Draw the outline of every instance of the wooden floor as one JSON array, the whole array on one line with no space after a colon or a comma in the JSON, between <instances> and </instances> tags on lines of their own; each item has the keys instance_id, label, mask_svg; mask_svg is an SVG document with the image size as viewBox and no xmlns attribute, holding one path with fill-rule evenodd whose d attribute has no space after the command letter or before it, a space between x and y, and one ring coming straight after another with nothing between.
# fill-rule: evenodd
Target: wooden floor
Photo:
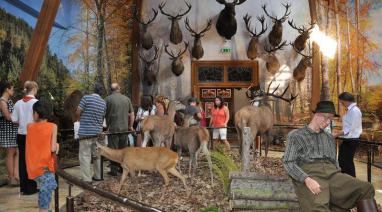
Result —
<instances>
[{"instance_id":1,"label":"wooden floor","mask_svg":"<svg viewBox=\"0 0 382 212\"><path fill-rule=\"evenodd\" d=\"M37 194L29 196L19 196L19 188L13 187L4 186L0 188L0 212L26 212L37 211ZM379 204L382 204L382 169L372 167L372 182L376 190L376 194L375 198ZM60 206L64 209L65 199L68 192L68 187L63 179L59 179ZM367 168L365 163L357 162L356 160L355 165L356 163L357 178L363 180L367 180ZM64 170L75 176L79 176L79 167L74 167L72 168ZM270 152L270 157L281 157L283 153L279 152ZM82 192L82 190L74 186L72 190L74 196ZM104 168L105 172L109 170L108 168ZM104 174L105 178L107 179L108 175ZM53 206L53 200L52 202L52 208ZM65 210L60 210L61 212Z\"/></svg>"}]
</instances>

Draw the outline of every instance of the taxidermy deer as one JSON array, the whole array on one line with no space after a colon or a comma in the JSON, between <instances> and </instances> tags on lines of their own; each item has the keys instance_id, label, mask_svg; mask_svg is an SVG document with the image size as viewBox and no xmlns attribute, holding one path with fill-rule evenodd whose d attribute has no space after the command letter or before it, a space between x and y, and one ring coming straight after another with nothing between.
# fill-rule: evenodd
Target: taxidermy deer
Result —
<instances>
[{"instance_id":1,"label":"taxidermy deer","mask_svg":"<svg viewBox=\"0 0 382 212\"><path fill-rule=\"evenodd\" d=\"M246 93L247 97L251 99L251 104L253 104L256 98L261 98L261 103L259 107L251 105L246 106L237 111L235 115L235 126L237 131L238 137L240 144L240 152L243 146L242 142L243 142L242 134L244 127L250 127L252 136L255 139L257 135L265 136L265 155L267 158L269 144L272 140L272 132L274 123L273 114L269 104L267 102L268 98L271 97L277 98L290 103L298 96L291 94L290 98L283 97L289 88L289 84L280 96L274 93L279 89L279 84L274 91L270 93L269 91L272 81L268 86L267 92L261 90L258 86L255 90L253 86L249 88Z\"/></svg>"},{"instance_id":2,"label":"taxidermy deer","mask_svg":"<svg viewBox=\"0 0 382 212\"><path fill-rule=\"evenodd\" d=\"M179 76L183 73L184 69L184 65L182 61L182 56L187 50L189 43L187 42L183 42L185 43L185 47L183 51L181 50L180 49L176 56L173 52L168 50L168 45L165 45L165 52L169 55L171 60L172 60L172 65L171 69L173 73L177 76Z\"/></svg>"},{"instance_id":3,"label":"taxidermy deer","mask_svg":"<svg viewBox=\"0 0 382 212\"><path fill-rule=\"evenodd\" d=\"M308 39L309 39L310 35L315 24L313 23L311 23L309 28L306 29L304 26L299 28L300 27L295 27L297 26L293 23L293 19L292 21L288 21L288 22L290 26L298 31L300 35L295 39L294 43L293 43L295 48L300 52L306 48L306 44Z\"/></svg>"},{"instance_id":4,"label":"taxidermy deer","mask_svg":"<svg viewBox=\"0 0 382 212\"><path fill-rule=\"evenodd\" d=\"M155 61L158 57L158 53L159 49L160 48L156 47L153 49L155 50L155 54L152 60L146 60L141 54L139 55L142 60L143 61L145 65L144 66L143 80L147 83L147 85L151 86L152 84L156 82L156 74L154 70L153 69L153 65Z\"/></svg>"},{"instance_id":5,"label":"taxidermy deer","mask_svg":"<svg viewBox=\"0 0 382 212\"><path fill-rule=\"evenodd\" d=\"M282 25L286 20L290 14L291 12L289 9L291 5L289 4L284 5L283 3L283 5L286 9L285 14L279 19L278 20L276 15L276 17L269 15L266 9L266 5L263 5L262 7L265 13L268 17L272 19L272 21L274 24L271 31L268 36L269 43L273 46L278 46L281 42L282 41L283 27Z\"/></svg>"},{"instance_id":6,"label":"taxidermy deer","mask_svg":"<svg viewBox=\"0 0 382 212\"><path fill-rule=\"evenodd\" d=\"M210 154L208 148L208 144L210 139L210 135L209 131L205 128L198 126L194 126L188 127L189 119L186 118L183 127L177 127L175 131L174 138L174 144L178 147L177 151L180 158L183 149L187 149L190 152L189 170L188 174L191 179L191 170L193 165L194 171L197 167L197 160L198 156L201 150L207 159L210 171L211 180L211 184L213 184L212 163Z\"/></svg>"},{"instance_id":7,"label":"taxidermy deer","mask_svg":"<svg viewBox=\"0 0 382 212\"><path fill-rule=\"evenodd\" d=\"M152 171L156 170L161 174L164 180L165 186L169 184L170 179L167 174L168 172L181 180L184 186L187 193L189 193L189 190L186 184L184 176L175 169L179 159L178 155L174 152L166 148L162 147L151 147L147 148L137 147L126 147L122 149L112 149L97 142L97 153L111 160L121 164L123 169L123 173L120 182L118 193L120 193L123 185L126 180L128 173L134 177L135 175L135 171L142 171L140 170Z\"/></svg>"},{"instance_id":8,"label":"taxidermy deer","mask_svg":"<svg viewBox=\"0 0 382 212\"><path fill-rule=\"evenodd\" d=\"M146 147L148 142L150 138L152 138L154 146L158 147L164 144L168 148L170 148L173 137L175 130L174 118L175 116L176 110L180 109L184 109L185 106L180 103L176 101L170 101L167 112L167 115L162 116L152 115L154 116L149 116L142 120L141 125L141 131L144 138L142 143L142 147Z\"/></svg>"},{"instance_id":9,"label":"taxidermy deer","mask_svg":"<svg viewBox=\"0 0 382 212\"><path fill-rule=\"evenodd\" d=\"M134 17L135 19L142 27L143 32L141 36L141 44L144 49L149 50L153 45L153 39L151 35L148 31L147 29L150 24L154 21L158 14L158 11L154 9L152 9L154 13L153 17L147 21L146 22L141 20L139 17L138 13L135 13Z\"/></svg>"},{"instance_id":10,"label":"taxidermy deer","mask_svg":"<svg viewBox=\"0 0 382 212\"><path fill-rule=\"evenodd\" d=\"M188 18L187 17L185 21L185 25L186 29L192 34L190 35L194 37L194 45L193 45L191 53L194 58L199 59L203 57L204 53L204 52L201 41L201 37L203 37L208 30L210 30L212 24L212 20L210 19L208 20L207 25L205 28L198 33L195 31L190 27Z\"/></svg>"},{"instance_id":11,"label":"taxidermy deer","mask_svg":"<svg viewBox=\"0 0 382 212\"><path fill-rule=\"evenodd\" d=\"M278 72L278 71L280 68L280 64L278 59L275 54L276 51L278 50L282 50L285 45L286 47L286 41L285 41L278 46L272 48L268 48L265 46L264 45L264 50L269 53L268 54L266 58L266 67L268 71L269 72L273 75Z\"/></svg>"},{"instance_id":12,"label":"taxidermy deer","mask_svg":"<svg viewBox=\"0 0 382 212\"><path fill-rule=\"evenodd\" d=\"M237 22L235 18L235 6L239 5L245 2L247 0L235 0L231 3L228 3L224 0L215 0L219 3L225 5L224 9L221 11L217 20L216 27L218 34L223 37L229 40L231 39L231 37L235 35L237 30Z\"/></svg>"},{"instance_id":13,"label":"taxidermy deer","mask_svg":"<svg viewBox=\"0 0 382 212\"><path fill-rule=\"evenodd\" d=\"M167 3L162 2L159 6L159 8L162 14L167 16L171 21L170 41L170 42L174 44L178 44L183 41L182 31L180 30L180 26L178 22L179 20L191 10L191 4L187 2L185 2L188 8L184 13L178 13L178 14L174 16L167 13L163 10L163 9L166 4Z\"/></svg>"},{"instance_id":14,"label":"taxidermy deer","mask_svg":"<svg viewBox=\"0 0 382 212\"><path fill-rule=\"evenodd\" d=\"M309 56L304 54L300 51L298 51L297 46L296 48L295 44L291 44L296 52L302 56L302 58L298 64L293 71L293 78L298 82L304 81L306 73L306 69L312 65L311 62L312 56Z\"/></svg>"},{"instance_id":15,"label":"taxidermy deer","mask_svg":"<svg viewBox=\"0 0 382 212\"><path fill-rule=\"evenodd\" d=\"M247 14L243 17L243 18L246 25L246 28L248 32L252 35L252 37L249 43L247 51L247 57L252 60L257 58L257 47L259 38L262 34L266 32L267 28L266 24L264 24L265 20L266 19L262 16L263 17L257 17L257 19L261 22L262 28L258 35L255 28L255 32L252 31L250 26L251 24L251 19L252 17Z\"/></svg>"}]
</instances>

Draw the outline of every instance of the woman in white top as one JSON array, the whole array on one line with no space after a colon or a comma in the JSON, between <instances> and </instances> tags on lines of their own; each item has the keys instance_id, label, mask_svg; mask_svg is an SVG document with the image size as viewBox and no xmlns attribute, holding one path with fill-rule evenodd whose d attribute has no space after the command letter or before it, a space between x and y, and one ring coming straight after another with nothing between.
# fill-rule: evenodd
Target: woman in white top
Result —
<instances>
[{"instance_id":1,"label":"woman in white top","mask_svg":"<svg viewBox=\"0 0 382 212\"><path fill-rule=\"evenodd\" d=\"M37 186L35 181L29 180L26 168L25 155L25 146L27 130L27 125L34 122L33 119L33 107L34 103L38 101L35 97L38 90L38 86L36 82L32 81L26 81L24 84L24 88L26 95L21 100L17 101L14 107L14 110L11 117L13 122L18 124L19 126L18 128L17 141L19 152L19 170L20 186L20 190L21 194L25 195L29 195L33 194L37 192Z\"/></svg>"},{"instance_id":2,"label":"woman in white top","mask_svg":"<svg viewBox=\"0 0 382 212\"><path fill-rule=\"evenodd\" d=\"M339 136L347 138L359 138L362 132L362 114L360 110L355 102L355 99L353 95L347 92L343 92L338 97L340 102L347 110L345 114L342 118L342 123L343 127L342 131L334 134L334 138ZM341 168L341 172L348 174L354 177L356 176L354 162L354 156L358 145L357 141L343 141L339 148L339 153L338 158L339 164Z\"/></svg>"},{"instance_id":3,"label":"woman in white top","mask_svg":"<svg viewBox=\"0 0 382 212\"><path fill-rule=\"evenodd\" d=\"M150 96L142 96L141 99L141 105L138 109L136 117L136 119L135 119L138 123L136 129L137 132L140 132L140 124L143 119L148 116L157 114L156 113L156 107L157 106L153 105L153 98ZM136 144L139 148L141 145L142 138L141 134L138 134L137 139L137 144Z\"/></svg>"}]
</instances>

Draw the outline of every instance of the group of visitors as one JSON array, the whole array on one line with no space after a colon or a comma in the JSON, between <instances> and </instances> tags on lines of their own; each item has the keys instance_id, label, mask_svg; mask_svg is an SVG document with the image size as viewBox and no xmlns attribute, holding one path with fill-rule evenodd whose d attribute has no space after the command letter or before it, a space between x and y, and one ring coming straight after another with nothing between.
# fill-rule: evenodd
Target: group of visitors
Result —
<instances>
[{"instance_id":1,"label":"group of visitors","mask_svg":"<svg viewBox=\"0 0 382 212\"><path fill-rule=\"evenodd\" d=\"M0 146L7 149L6 163L9 179L10 186L20 186L20 195L30 195L39 192L38 204L40 211L48 211L51 199L52 192L57 186L54 175L55 169L55 154L58 149L57 138L57 126L53 123L47 121L51 113L47 105L37 100L36 97L38 90L38 86L36 82L32 81L25 81L24 86L25 96L14 105L11 99L14 93L14 86L8 82L0 82L0 89L1 98L0 105Z\"/></svg>"}]
</instances>

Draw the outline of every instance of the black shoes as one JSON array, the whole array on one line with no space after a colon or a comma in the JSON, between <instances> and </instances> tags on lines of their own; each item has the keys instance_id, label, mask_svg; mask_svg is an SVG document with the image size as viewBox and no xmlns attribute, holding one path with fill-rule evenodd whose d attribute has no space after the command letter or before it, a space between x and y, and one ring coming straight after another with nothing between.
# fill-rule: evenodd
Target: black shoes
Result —
<instances>
[{"instance_id":1,"label":"black shoes","mask_svg":"<svg viewBox=\"0 0 382 212\"><path fill-rule=\"evenodd\" d=\"M104 179L99 179L92 177L92 181L97 181L95 182L99 181L102 181Z\"/></svg>"}]
</instances>

